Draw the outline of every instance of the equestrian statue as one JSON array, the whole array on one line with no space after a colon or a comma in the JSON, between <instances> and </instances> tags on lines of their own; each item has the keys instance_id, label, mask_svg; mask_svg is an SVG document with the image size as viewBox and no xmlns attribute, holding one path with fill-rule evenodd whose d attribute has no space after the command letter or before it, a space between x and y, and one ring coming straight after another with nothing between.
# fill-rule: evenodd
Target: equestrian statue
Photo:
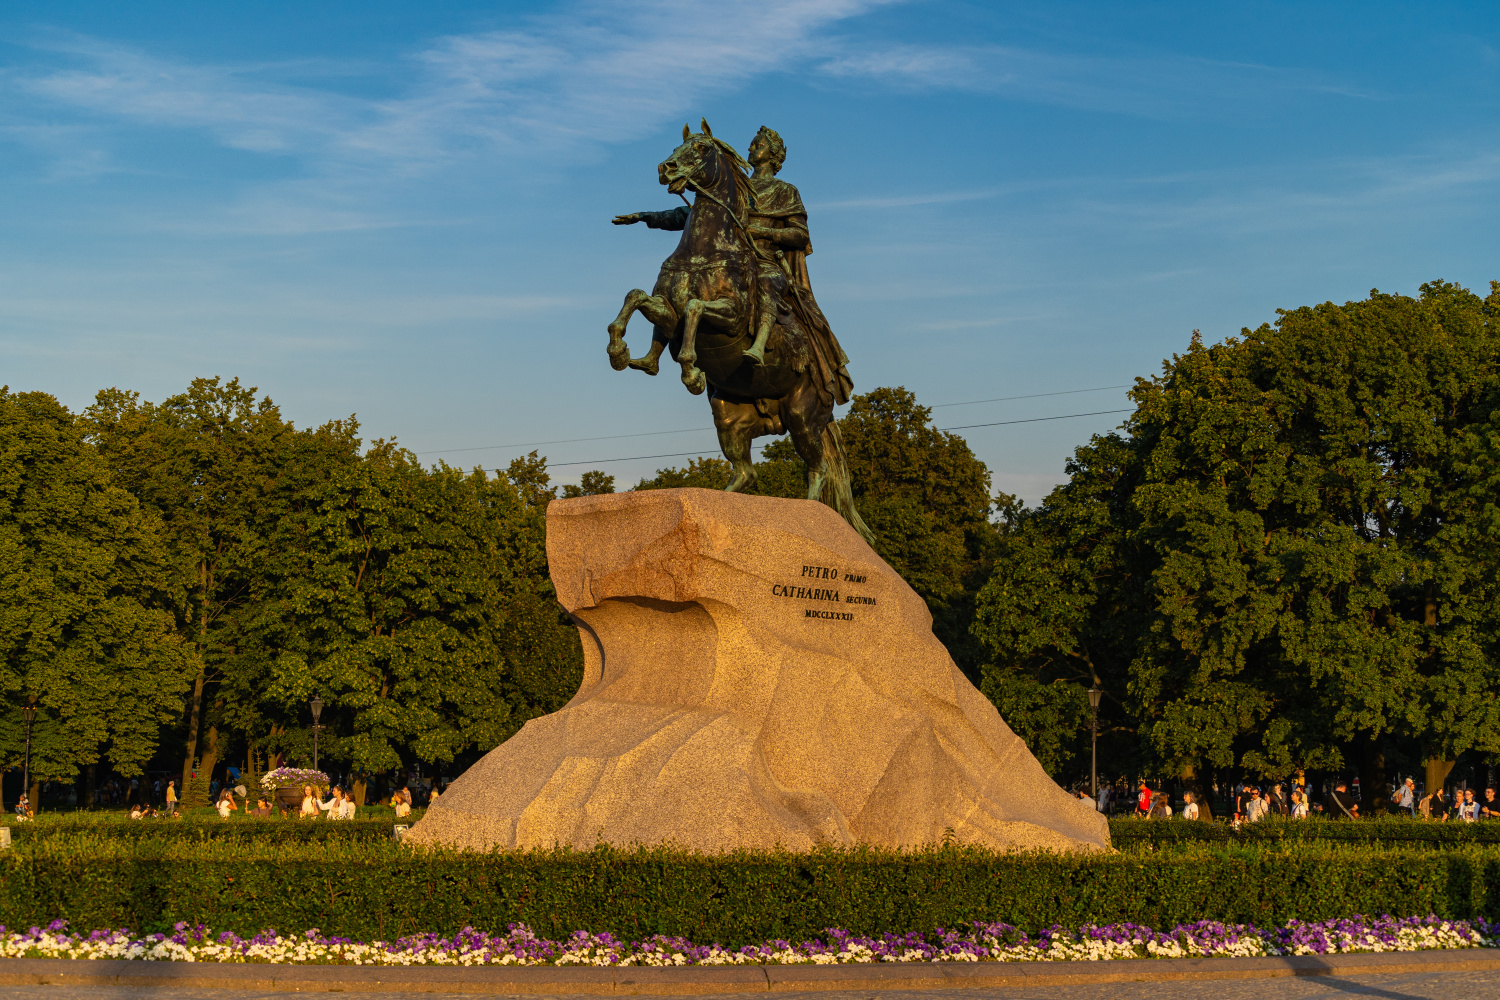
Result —
<instances>
[{"instance_id":1,"label":"equestrian statue","mask_svg":"<svg viewBox=\"0 0 1500 1000\"><path fill-rule=\"evenodd\" d=\"M808 499L825 498L871 545L875 539L854 506L846 456L833 415L834 406L849 401L852 388L845 355L812 294L805 258L811 251L806 212L796 187L776 177L786 157L785 145L776 131L763 127L751 143L748 163L728 143L714 137L706 120L696 135L685 124L682 143L658 168L659 181L674 196L692 190L693 202L669 211L631 213L613 218L616 225L645 222L649 228L683 232L676 251L663 262L653 291L630 290L616 319L608 325L610 365L617 370L631 368L655 375L664 349L681 365L683 384L694 394L707 392L721 449L733 469L727 491L744 492L756 484L750 444L755 437L788 433L807 470ZM652 346L645 356L632 359L624 337L629 320L638 310L654 325Z\"/></svg>"}]
</instances>

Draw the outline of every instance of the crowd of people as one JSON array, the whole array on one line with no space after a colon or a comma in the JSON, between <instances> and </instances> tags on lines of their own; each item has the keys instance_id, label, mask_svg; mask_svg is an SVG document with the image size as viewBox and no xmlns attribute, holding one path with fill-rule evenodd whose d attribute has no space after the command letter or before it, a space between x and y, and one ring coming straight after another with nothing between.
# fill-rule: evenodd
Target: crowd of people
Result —
<instances>
[{"instance_id":1,"label":"crowd of people","mask_svg":"<svg viewBox=\"0 0 1500 1000\"><path fill-rule=\"evenodd\" d=\"M308 784L301 787L300 796L260 795L251 803L247 787L239 781L239 770L231 768L223 785L214 780L209 787L213 806L221 818L228 820L236 811L254 817L289 816L306 819L350 820L356 818L358 807L354 792L339 784L330 785L325 797L318 787ZM431 779L420 780L413 776L392 792L387 803L399 818L409 817L415 805L431 805L442 794L442 785ZM131 806L128 816L134 820L179 816L179 799L174 778L156 784L162 806L139 802ZM33 814L24 794L16 807L17 816L28 818Z\"/></svg>"},{"instance_id":2,"label":"crowd of people","mask_svg":"<svg viewBox=\"0 0 1500 1000\"><path fill-rule=\"evenodd\" d=\"M1296 820L1320 815L1332 819L1360 819L1360 797L1356 781L1353 787L1342 779L1335 780L1321 797L1315 797L1301 776L1295 781L1236 785L1226 789L1214 784L1212 791L1233 825L1258 822L1272 816ZM1391 811L1440 822L1476 822L1500 818L1500 806L1495 787L1455 789L1450 796L1440 787L1425 796L1419 793L1414 779L1408 777L1394 787L1387 801ZM1146 780L1139 780L1133 795L1119 783L1100 784L1095 803L1097 810L1108 815L1130 815L1159 820L1176 818L1212 821L1211 805L1190 790L1182 792L1176 810L1171 792L1153 789ZM1079 798L1091 798L1080 791Z\"/></svg>"}]
</instances>

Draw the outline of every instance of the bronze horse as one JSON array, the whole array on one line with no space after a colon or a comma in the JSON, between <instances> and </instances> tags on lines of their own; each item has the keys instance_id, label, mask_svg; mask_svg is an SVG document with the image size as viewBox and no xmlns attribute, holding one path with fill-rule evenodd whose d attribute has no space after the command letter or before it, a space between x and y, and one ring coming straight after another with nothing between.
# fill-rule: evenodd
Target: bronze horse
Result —
<instances>
[{"instance_id":1,"label":"bronze horse","mask_svg":"<svg viewBox=\"0 0 1500 1000\"><path fill-rule=\"evenodd\" d=\"M871 544L874 538L854 507L845 453L833 415L834 397L816 376L817 367L808 362L808 334L795 306L795 292L761 260L744 222L753 197L744 161L727 143L713 137L706 120L699 135L684 126L682 143L658 168L659 181L674 195L690 189L696 194L678 248L664 261L652 293L635 288L626 294L621 312L608 327L610 364L617 370L634 367L654 375L659 348L646 357L632 360L624 337L629 320L638 310L654 324L653 342L666 344L673 359L681 364L683 384L696 395L707 390L721 449L733 470L727 491L742 492L754 486L756 476L751 460L751 440L762 435L788 433L807 470L807 498L821 500L826 489L836 510ZM781 304L762 365L745 353L755 340L759 281L769 274Z\"/></svg>"}]
</instances>

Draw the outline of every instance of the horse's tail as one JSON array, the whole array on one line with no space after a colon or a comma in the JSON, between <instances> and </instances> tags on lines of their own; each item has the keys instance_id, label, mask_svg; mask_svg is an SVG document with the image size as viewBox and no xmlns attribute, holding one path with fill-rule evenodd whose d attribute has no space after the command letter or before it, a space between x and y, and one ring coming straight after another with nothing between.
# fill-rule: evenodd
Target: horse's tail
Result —
<instances>
[{"instance_id":1,"label":"horse's tail","mask_svg":"<svg viewBox=\"0 0 1500 1000\"><path fill-rule=\"evenodd\" d=\"M825 498L831 493L833 506L839 513L864 539L873 548L875 544L875 537L858 512L854 504L848 461L836 420L830 420L822 432L822 443L827 476L824 484Z\"/></svg>"}]
</instances>

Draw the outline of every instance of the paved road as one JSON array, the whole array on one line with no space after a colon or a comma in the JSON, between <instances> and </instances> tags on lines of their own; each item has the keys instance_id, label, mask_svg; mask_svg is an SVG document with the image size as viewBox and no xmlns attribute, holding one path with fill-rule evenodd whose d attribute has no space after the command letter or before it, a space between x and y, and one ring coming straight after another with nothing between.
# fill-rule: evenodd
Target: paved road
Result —
<instances>
[{"instance_id":1,"label":"paved road","mask_svg":"<svg viewBox=\"0 0 1500 1000\"><path fill-rule=\"evenodd\" d=\"M780 1000L1050 1000L1278 1000L1336 1000L1347 997L1364 997L1396 1000L1500 1000L1500 971L1229 980L1145 982L1074 986L1039 987L1022 985L1002 990L877 991L778 993ZM286 1000L287 993L224 989L85 986L29 986L25 987L0 987L0 1000ZM436 993L380 993L382 1000L436 1000ZM747 1000L767 997L766 993L720 995L719 1000ZM599 1000L581 995L557 994L552 1000Z\"/></svg>"}]
</instances>

